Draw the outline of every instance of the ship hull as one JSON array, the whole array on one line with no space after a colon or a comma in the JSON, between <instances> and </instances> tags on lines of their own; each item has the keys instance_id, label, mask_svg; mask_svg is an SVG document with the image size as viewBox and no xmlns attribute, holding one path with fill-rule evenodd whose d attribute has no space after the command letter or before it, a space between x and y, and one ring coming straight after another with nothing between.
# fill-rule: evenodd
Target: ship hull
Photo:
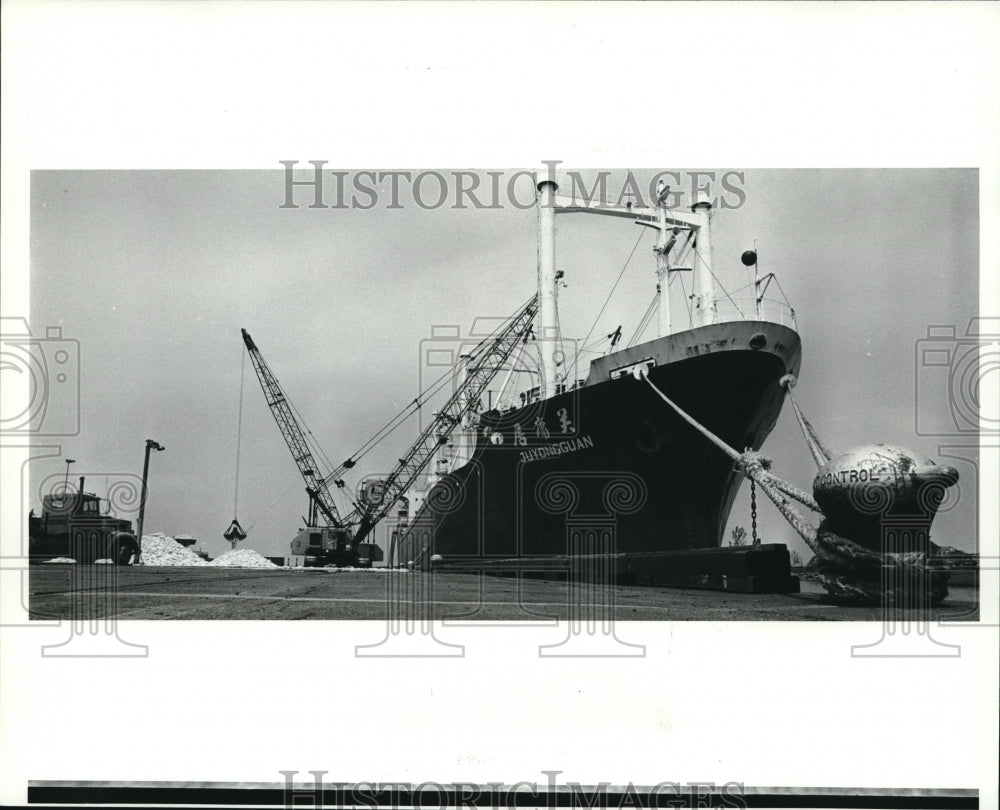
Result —
<instances>
[{"instance_id":1,"label":"ship hull","mask_svg":"<svg viewBox=\"0 0 1000 810\"><path fill-rule=\"evenodd\" d=\"M593 361L586 383L548 399L505 412L489 411L480 416L471 460L434 485L412 525L397 534L390 562L424 564L435 554L445 558L480 556L490 558L581 553L579 537L601 536L601 552L646 552L719 546L741 479L730 458L675 413L646 382L626 372L637 364L646 366L650 380L691 416L736 449L759 449L777 421L784 399L781 376L799 371L800 347L797 332L779 323L740 321L704 326L652 341Z\"/></svg>"}]
</instances>

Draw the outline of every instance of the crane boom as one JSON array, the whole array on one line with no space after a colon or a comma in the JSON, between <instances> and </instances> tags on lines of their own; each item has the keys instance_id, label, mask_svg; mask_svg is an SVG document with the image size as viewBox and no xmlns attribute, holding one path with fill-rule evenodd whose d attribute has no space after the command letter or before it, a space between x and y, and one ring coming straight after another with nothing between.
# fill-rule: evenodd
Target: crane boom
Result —
<instances>
[{"instance_id":1,"label":"crane boom","mask_svg":"<svg viewBox=\"0 0 1000 810\"><path fill-rule=\"evenodd\" d=\"M330 527L345 528L327 484L317 467L315 460L308 446L303 430L296 419L285 394L278 381L264 360L247 330L242 328L242 336L267 402L283 437L305 482L306 491L312 502L324 516Z\"/></svg>"},{"instance_id":2,"label":"crane boom","mask_svg":"<svg viewBox=\"0 0 1000 810\"><path fill-rule=\"evenodd\" d=\"M538 296L534 295L518 312L513 315L499 333L482 341L469 355L465 378L448 400L436 413L434 419L400 460L399 464L384 482L384 494L378 503L361 506L347 518L353 523L357 517L353 543L360 543L410 488L440 447L468 414L477 408L488 385L508 361L514 349L531 328L538 309Z\"/></svg>"},{"instance_id":3,"label":"crane boom","mask_svg":"<svg viewBox=\"0 0 1000 810\"><path fill-rule=\"evenodd\" d=\"M383 484L383 495L377 503L361 503L345 518L341 517L333 500L328 481L319 472L305 435L282 388L247 331L242 329L243 339L269 406L304 481L312 503L323 515L330 529L323 532L303 530L292 543L293 554L313 555L317 559L353 563L364 553L365 559L382 560L381 551L363 541L379 521L385 517L411 487L441 446L446 443L458 425L479 406L487 386L504 367L520 342L527 339L538 310L538 298L536 294L523 306L494 334L481 341L465 358L464 378Z\"/></svg>"}]
</instances>

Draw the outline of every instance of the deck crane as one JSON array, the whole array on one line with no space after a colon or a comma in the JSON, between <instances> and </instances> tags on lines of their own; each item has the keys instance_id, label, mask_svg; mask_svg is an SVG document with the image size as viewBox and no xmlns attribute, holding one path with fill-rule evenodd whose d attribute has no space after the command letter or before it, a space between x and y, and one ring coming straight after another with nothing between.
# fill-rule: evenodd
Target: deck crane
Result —
<instances>
[{"instance_id":1,"label":"deck crane","mask_svg":"<svg viewBox=\"0 0 1000 810\"><path fill-rule=\"evenodd\" d=\"M311 556L326 558L328 562L352 566L359 562L358 550L352 540L352 532L341 518L328 485L318 468L303 431L279 382L265 361L248 331L244 328L242 334L245 345L273 416L305 483L305 488L310 500L309 517L306 521L306 526L292 542L292 554L306 554L306 548L312 548ZM320 515L325 524L320 526ZM366 561L362 555L360 562ZM370 566L370 557L366 560Z\"/></svg>"},{"instance_id":2,"label":"deck crane","mask_svg":"<svg viewBox=\"0 0 1000 810\"><path fill-rule=\"evenodd\" d=\"M381 498L376 501L359 504L348 517L355 526L354 534L355 542L363 540L414 484L440 447L448 442L451 435L470 413L479 408L482 398L489 384L506 365L517 346L522 343L532 328L538 307L538 298L536 294L508 320L499 331L480 342L465 358L464 378L444 405L437 410L433 419L403 457L399 458L399 464L383 483Z\"/></svg>"},{"instance_id":3,"label":"deck crane","mask_svg":"<svg viewBox=\"0 0 1000 810\"><path fill-rule=\"evenodd\" d=\"M488 385L507 364L513 352L530 332L538 309L538 296L534 296L494 333L484 339L464 357L463 378L444 405L437 410L433 419L399 461L399 465L382 481L378 498L362 499L346 517L340 517L329 488L331 482L341 486L340 476L357 462L350 458L326 477L320 475L304 434L281 387L246 330L242 330L244 341L271 411L305 482L311 505L311 518L292 542L292 553L305 555L317 564L355 565L383 559L378 545L362 542L414 484L439 449L449 441L452 434L478 408ZM317 526L317 510L327 522L325 527ZM422 404L419 396L414 404Z\"/></svg>"}]
</instances>

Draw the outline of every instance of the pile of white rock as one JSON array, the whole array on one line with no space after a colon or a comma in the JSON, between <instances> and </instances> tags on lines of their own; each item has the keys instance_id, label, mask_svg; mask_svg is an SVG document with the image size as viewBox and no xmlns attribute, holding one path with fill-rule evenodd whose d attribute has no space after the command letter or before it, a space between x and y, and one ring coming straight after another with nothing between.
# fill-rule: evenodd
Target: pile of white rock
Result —
<instances>
[{"instance_id":1,"label":"pile of white rock","mask_svg":"<svg viewBox=\"0 0 1000 810\"><path fill-rule=\"evenodd\" d=\"M191 550L176 542L173 538L161 533L156 533L149 535L143 535L141 550L142 564L150 566L203 566L209 564Z\"/></svg>"},{"instance_id":2,"label":"pile of white rock","mask_svg":"<svg viewBox=\"0 0 1000 810\"><path fill-rule=\"evenodd\" d=\"M234 549L223 554L211 561L208 565L226 567L255 568L275 569L279 567L252 549Z\"/></svg>"}]
</instances>

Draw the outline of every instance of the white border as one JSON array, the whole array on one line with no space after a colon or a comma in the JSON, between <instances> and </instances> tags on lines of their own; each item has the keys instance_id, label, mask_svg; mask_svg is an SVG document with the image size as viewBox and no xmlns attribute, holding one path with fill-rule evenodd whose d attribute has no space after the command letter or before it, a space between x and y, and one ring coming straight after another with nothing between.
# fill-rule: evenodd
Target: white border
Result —
<instances>
[{"instance_id":1,"label":"white border","mask_svg":"<svg viewBox=\"0 0 1000 810\"><path fill-rule=\"evenodd\" d=\"M971 166L981 168L983 313L996 314L1000 56L1000 6L984 4L467 4L78 3L14 1L3 4L2 260L3 314L27 312L28 173L31 168L274 168L279 158L334 159L343 167L536 165L543 158L560 158L566 165ZM381 624L179 623L129 624L128 633L152 648L148 661L42 661L38 645L60 638L58 629L4 630L0 702L3 802L20 801L26 779L273 781L280 769L326 769L346 780L380 779L506 781L541 779L544 768L581 782L738 781L759 785L979 787L986 807L996 807L996 632L981 628L941 633L964 648L959 660L851 660L848 649L880 628L853 624L684 623L629 626L628 636L647 643L647 659L591 662L539 660L533 646L553 640L553 630L520 631L514 644L499 630L471 634L466 660L393 663L354 660L353 643L381 635ZM996 504L995 454L984 453L983 503ZM133 701L102 701L126 683L137 687ZM983 517L984 538L997 536L996 512ZM308 696L327 687L329 701Z\"/></svg>"}]
</instances>

